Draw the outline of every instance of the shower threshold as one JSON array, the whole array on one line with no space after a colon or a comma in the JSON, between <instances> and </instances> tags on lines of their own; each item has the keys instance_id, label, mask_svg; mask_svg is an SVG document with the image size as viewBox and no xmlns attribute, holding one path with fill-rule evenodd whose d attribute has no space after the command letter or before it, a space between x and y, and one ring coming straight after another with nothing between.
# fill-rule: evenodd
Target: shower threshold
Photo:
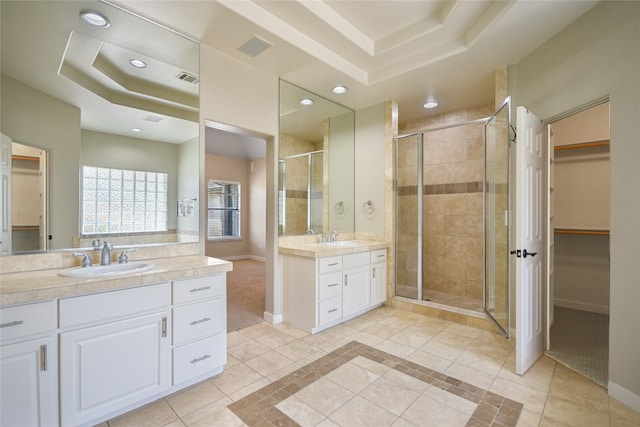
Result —
<instances>
[{"instance_id":1,"label":"shower threshold","mask_svg":"<svg viewBox=\"0 0 640 427\"><path fill-rule=\"evenodd\" d=\"M476 299L423 289L422 301L417 301L417 289L406 287L402 290L398 289L396 297L435 306L439 308L450 309L453 311L479 315L479 317L484 317L484 309L482 299Z\"/></svg>"}]
</instances>

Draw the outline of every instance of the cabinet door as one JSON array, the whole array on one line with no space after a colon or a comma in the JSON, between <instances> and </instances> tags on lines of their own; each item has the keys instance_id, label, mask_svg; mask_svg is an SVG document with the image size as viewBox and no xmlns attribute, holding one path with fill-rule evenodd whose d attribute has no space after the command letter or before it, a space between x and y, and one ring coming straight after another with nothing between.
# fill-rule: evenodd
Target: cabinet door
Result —
<instances>
[{"instance_id":1,"label":"cabinet door","mask_svg":"<svg viewBox=\"0 0 640 427\"><path fill-rule=\"evenodd\" d=\"M343 274L343 317L347 317L355 313L370 307L370 269L368 265L366 266L345 270Z\"/></svg>"},{"instance_id":2,"label":"cabinet door","mask_svg":"<svg viewBox=\"0 0 640 427\"><path fill-rule=\"evenodd\" d=\"M55 340L53 336L0 347L0 426L54 426L58 424L57 409L57 350L55 346Z\"/></svg>"},{"instance_id":3,"label":"cabinet door","mask_svg":"<svg viewBox=\"0 0 640 427\"><path fill-rule=\"evenodd\" d=\"M169 387L171 382L171 355L168 311L156 314L120 321L60 334L60 381L61 417L62 425L75 425L88 422L163 391Z\"/></svg>"},{"instance_id":4,"label":"cabinet door","mask_svg":"<svg viewBox=\"0 0 640 427\"><path fill-rule=\"evenodd\" d=\"M384 303L386 299L386 263L379 263L371 266L371 306Z\"/></svg>"}]
</instances>

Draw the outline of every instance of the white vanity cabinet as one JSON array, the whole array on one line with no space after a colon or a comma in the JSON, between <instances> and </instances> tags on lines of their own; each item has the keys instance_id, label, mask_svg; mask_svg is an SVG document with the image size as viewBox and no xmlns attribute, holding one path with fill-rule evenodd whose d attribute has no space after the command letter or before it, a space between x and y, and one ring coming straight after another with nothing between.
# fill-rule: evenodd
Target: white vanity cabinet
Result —
<instances>
[{"instance_id":1,"label":"white vanity cabinet","mask_svg":"<svg viewBox=\"0 0 640 427\"><path fill-rule=\"evenodd\" d=\"M370 252L371 276L371 305L383 304L386 300L386 288L387 280L386 282L387 272L386 262L387 260L386 249L381 249Z\"/></svg>"},{"instance_id":2,"label":"white vanity cabinet","mask_svg":"<svg viewBox=\"0 0 640 427\"><path fill-rule=\"evenodd\" d=\"M343 317L349 317L360 312L367 309L371 306L370 259L370 252L362 252L343 256Z\"/></svg>"},{"instance_id":3,"label":"white vanity cabinet","mask_svg":"<svg viewBox=\"0 0 640 427\"><path fill-rule=\"evenodd\" d=\"M58 374L57 342L55 334L57 314L55 300L36 303L0 308L0 426L58 426Z\"/></svg>"},{"instance_id":4,"label":"white vanity cabinet","mask_svg":"<svg viewBox=\"0 0 640 427\"><path fill-rule=\"evenodd\" d=\"M222 371L222 367L226 362L226 273L173 281L172 286L173 309L172 307L173 331L172 339L173 345L173 384L176 385L193 379L205 374L214 375Z\"/></svg>"},{"instance_id":5,"label":"white vanity cabinet","mask_svg":"<svg viewBox=\"0 0 640 427\"><path fill-rule=\"evenodd\" d=\"M372 295L378 295L372 291L371 250L342 255L317 258L287 254L282 255L284 291L284 320L294 326L311 333L315 333L357 316L381 304L385 300L378 298L374 301Z\"/></svg>"},{"instance_id":6,"label":"white vanity cabinet","mask_svg":"<svg viewBox=\"0 0 640 427\"><path fill-rule=\"evenodd\" d=\"M68 298L59 300L60 344L60 401L61 425L80 425L94 422L146 399L156 396L169 388L171 384L171 350L170 311L171 295L169 282L154 285Z\"/></svg>"}]
</instances>

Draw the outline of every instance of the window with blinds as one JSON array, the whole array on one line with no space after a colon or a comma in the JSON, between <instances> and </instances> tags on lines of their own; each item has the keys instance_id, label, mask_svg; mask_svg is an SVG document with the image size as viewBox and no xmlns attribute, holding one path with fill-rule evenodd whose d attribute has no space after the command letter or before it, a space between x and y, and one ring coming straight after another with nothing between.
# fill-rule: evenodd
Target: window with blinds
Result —
<instances>
[{"instance_id":1,"label":"window with blinds","mask_svg":"<svg viewBox=\"0 0 640 427\"><path fill-rule=\"evenodd\" d=\"M240 184L236 182L230 182L210 179L208 182L208 213L207 236L209 240L223 239L228 238L240 238Z\"/></svg>"},{"instance_id":2,"label":"window with blinds","mask_svg":"<svg viewBox=\"0 0 640 427\"><path fill-rule=\"evenodd\" d=\"M81 235L132 233L167 232L168 184L168 175L164 173L83 166L82 181L82 216Z\"/></svg>"}]
</instances>

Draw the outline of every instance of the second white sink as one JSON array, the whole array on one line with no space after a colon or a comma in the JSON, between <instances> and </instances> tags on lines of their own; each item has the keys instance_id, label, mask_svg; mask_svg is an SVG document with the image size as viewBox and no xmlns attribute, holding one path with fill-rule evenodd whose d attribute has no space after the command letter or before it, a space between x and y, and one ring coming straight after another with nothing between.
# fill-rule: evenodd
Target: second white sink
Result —
<instances>
[{"instance_id":1,"label":"second white sink","mask_svg":"<svg viewBox=\"0 0 640 427\"><path fill-rule=\"evenodd\" d=\"M123 264L98 265L89 267L75 267L63 270L59 274L63 276L71 277L90 278L94 278L118 276L122 275L139 273L150 270L156 266L153 263L144 261L135 261Z\"/></svg>"},{"instance_id":2,"label":"second white sink","mask_svg":"<svg viewBox=\"0 0 640 427\"><path fill-rule=\"evenodd\" d=\"M358 245L358 243L354 241L337 241L333 242L328 242L324 243L324 245L333 246L350 247L353 247Z\"/></svg>"}]
</instances>

